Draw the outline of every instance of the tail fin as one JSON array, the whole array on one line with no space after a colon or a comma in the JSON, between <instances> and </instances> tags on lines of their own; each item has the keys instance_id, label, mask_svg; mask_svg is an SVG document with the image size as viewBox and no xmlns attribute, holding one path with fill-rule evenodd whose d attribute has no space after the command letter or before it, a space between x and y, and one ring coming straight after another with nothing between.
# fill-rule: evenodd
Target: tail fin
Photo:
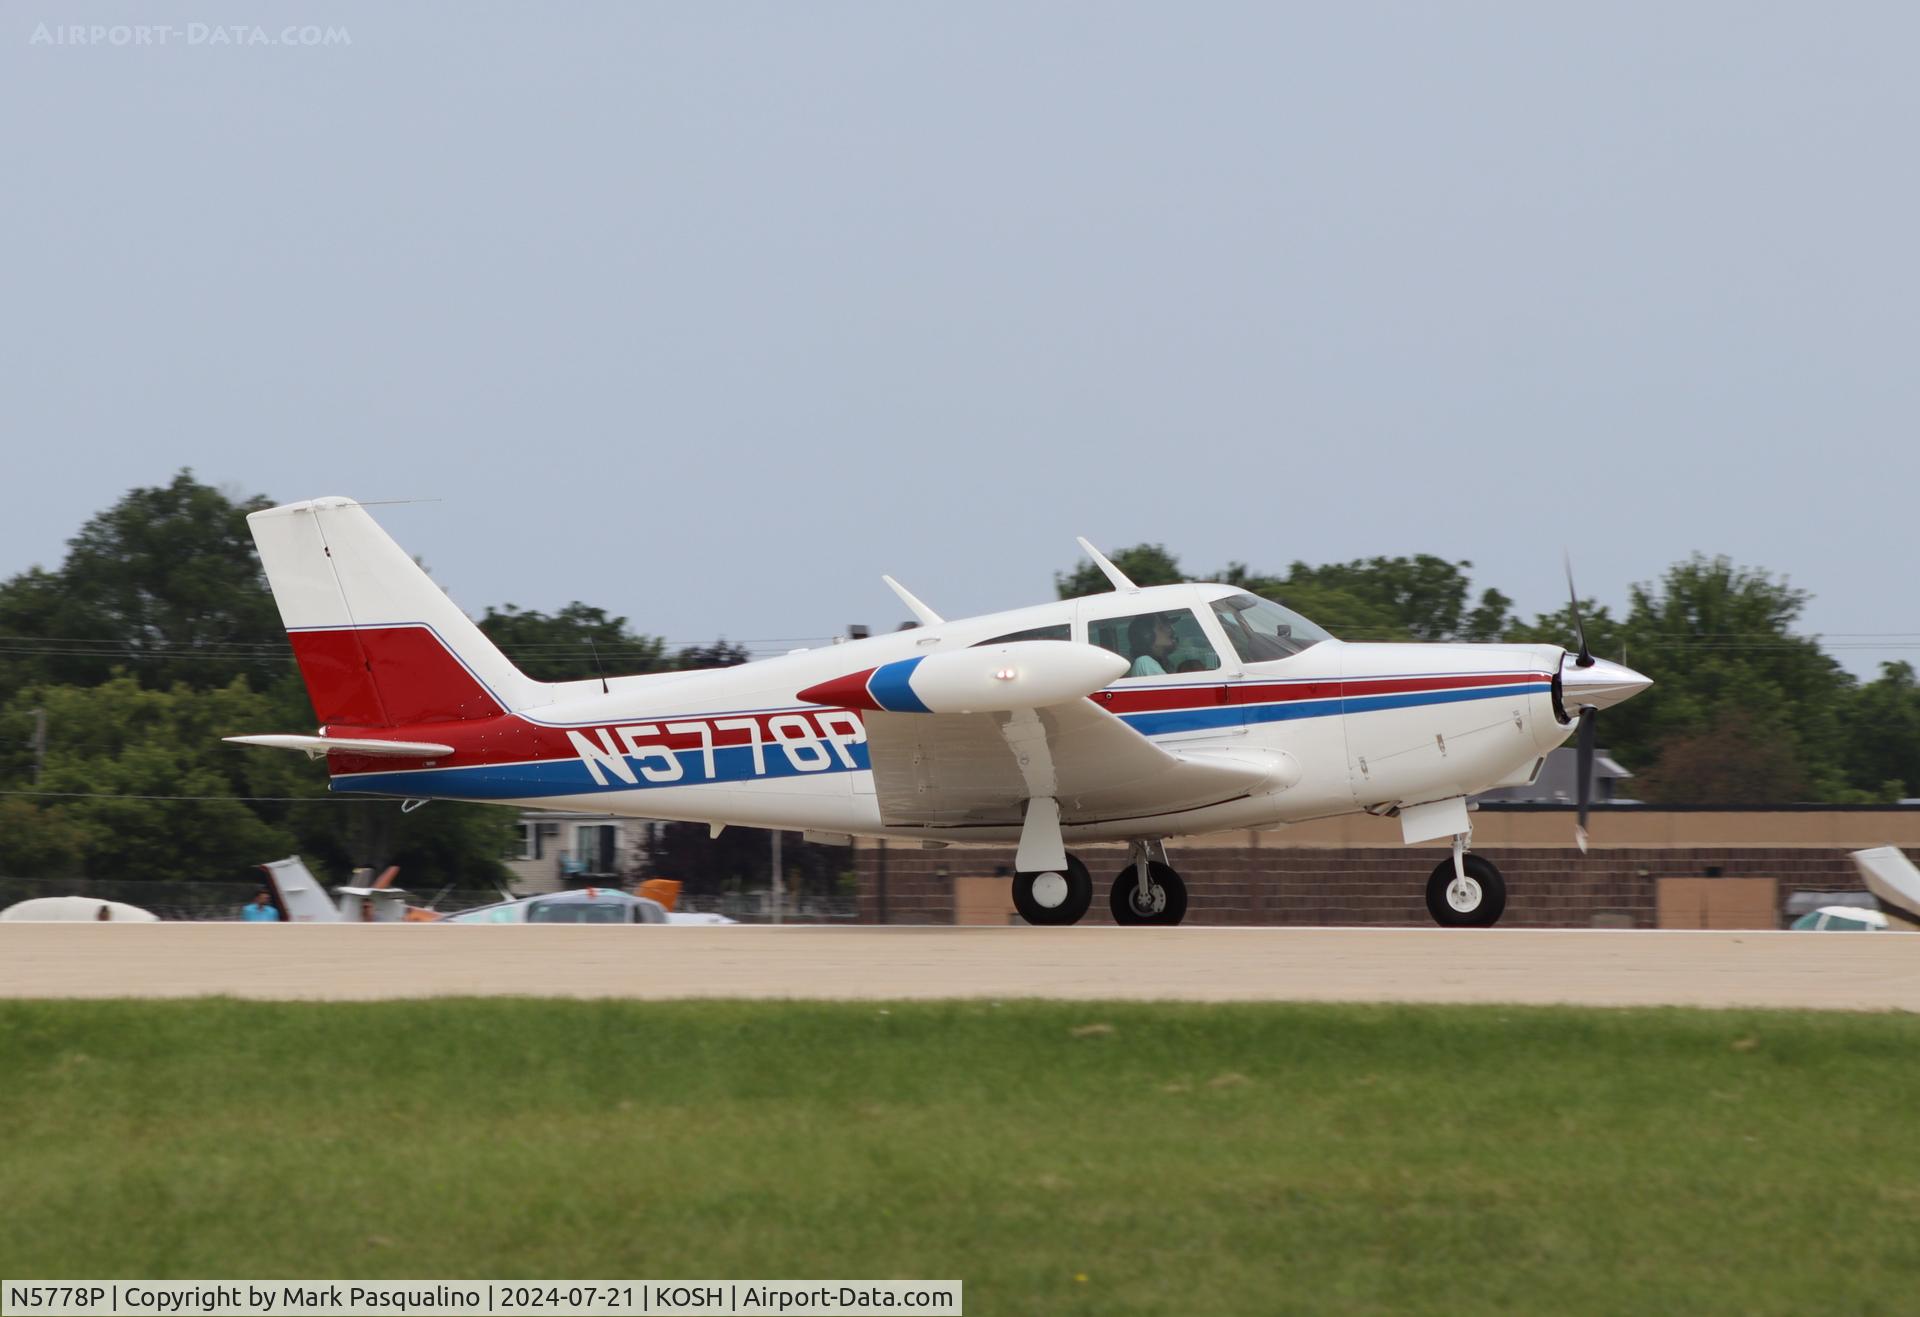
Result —
<instances>
[{"instance_id":1,"label":"tail fin","mask_svg":"<svg viewBox=\"0 0 1920 1317\"><path fill-rule=\"evenodd\" d=\"M1850 856L1880 908L1898 928L1920 928L1920 871L1898 847L1887 846L1850 852Z\"/></svg>"},{"instance_id":2,"label":"tail fin","mask_svg":"<svg viewBox=\"0 0 1920 1317\"><path fill-rule=\"evenodd\" d=\"M339 921L340 916L324 889L296 854L285 859L256 866L264 871L275 892L287 922L331 923Z\"/></svg>"},{"instance_id":3,"label":"tail fin","mask_svg":"<svg viewBox=\"0 0 1920 1317\"><path fill-rule=\"evenodd\" d=\"M380 728L491 717L538 703L538 684L525 677L355 501L342 498L322 498L259 511L247 519L320 725Z\"/></svg>"}]
</instances>

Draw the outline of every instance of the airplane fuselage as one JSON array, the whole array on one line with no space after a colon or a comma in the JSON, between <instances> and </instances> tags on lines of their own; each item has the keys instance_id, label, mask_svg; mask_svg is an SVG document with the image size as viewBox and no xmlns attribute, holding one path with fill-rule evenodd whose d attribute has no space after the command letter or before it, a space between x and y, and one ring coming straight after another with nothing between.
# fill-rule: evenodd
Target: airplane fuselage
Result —
<instances>
[{"instance_id":1,"label":"airplane fuselage","mask_svg":"<svg viewBox=\"0 0 1920 1317\"><path fill-rule=\"evenodd\" d=\"M329 755L334 791L612 813L648 818L940 841L1013 841L1021 835L1020 819L927 823L889 819L872 770L865 710L802 701L799 693L853 672L1012 638L1104 642L1102 623L1159 610L1190 610L1208 666L1121 678L1090 696L1092 702L1168 751L1263 754L1277 766L1264 787L1230 799L1166 812L1062 817L1068 842L1164 837L1284 823L1455 797L1532 778L1542 757L1573 731L1553 695L1566 652L1553 645L1313 643L1288 657L1251 663L1238 655L1212 604L1240 592L1222 585L1176 585L1125 591L942 623L720 669L569 682L549 686L550 703L484 718L464 716L380 729L380 737L442 743L454 753L414 762ZM414 626L356 628L352 639L374 664L390 648L396 672L409 651L432 641ZM435 692L450 711L485 701L509 708L469 669L475 689ZM355 729L337 722L323 732L350 737Z\"/></svg>"}]
</instances>

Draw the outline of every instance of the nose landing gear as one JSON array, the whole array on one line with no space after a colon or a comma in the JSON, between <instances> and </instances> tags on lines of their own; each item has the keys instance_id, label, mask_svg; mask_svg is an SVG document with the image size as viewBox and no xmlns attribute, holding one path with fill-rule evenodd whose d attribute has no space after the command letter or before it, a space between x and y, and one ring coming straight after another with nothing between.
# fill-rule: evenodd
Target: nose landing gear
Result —
<instances>
[{"instance_id":1,"label":"nose landing gear","mask_svg":"<svg viewBox=\"0 0 1920 1317\"><path fill-rule=\"evenodd\" d=\"M1435 867L1426 885L1426 904L1434 921L1444 927L1492 927L1504 912L1507 894L1504 879L1495 865L1477 854L1462 852L1458 857L1445 860Z\"/></svg>"}]
</instances>

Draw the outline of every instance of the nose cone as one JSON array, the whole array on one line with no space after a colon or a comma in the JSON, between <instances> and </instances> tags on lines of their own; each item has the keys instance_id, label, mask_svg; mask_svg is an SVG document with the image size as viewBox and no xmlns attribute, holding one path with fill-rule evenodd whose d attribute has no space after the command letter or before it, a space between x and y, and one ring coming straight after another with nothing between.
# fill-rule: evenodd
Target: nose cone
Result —
<instances>
[{"instance_id":1,"label":"nose cone","mask_svg":"<svg viewBox=\"0 0 1920 1317\"><path fill-rule=\"evenodd\" d=\"M1621 703L1651 686L1651 679L1620 664L1596 658L1589 667L1578 667L1573 655L1565 655L1561 665L1561 703L1570 715L1584 706L1602 709Z\"/></svg>"}]
</instances>

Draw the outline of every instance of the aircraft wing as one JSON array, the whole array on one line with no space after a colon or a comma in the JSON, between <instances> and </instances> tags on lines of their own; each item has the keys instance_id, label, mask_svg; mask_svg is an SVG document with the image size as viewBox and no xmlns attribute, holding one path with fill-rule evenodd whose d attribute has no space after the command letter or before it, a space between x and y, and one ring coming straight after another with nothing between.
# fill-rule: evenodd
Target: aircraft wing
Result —
<instances>
[{"instance_id":1,"label":"aircraft wing","mask_svg":"<svg viewBox=\"0 0 1920 1317\"><path fill-rule=\"evenodd\" d=\"M1163 749L1084 697L1057 704L1017 711L941 714L870 712L866 715L869 754L882 821L889 825L1019 825L1027 799L1050 796L1058 801L1062 824L1069 825L1180 812L1282 787L1291 780L1291 761L1274 753Z\"/></svg>"}]
</instances>

